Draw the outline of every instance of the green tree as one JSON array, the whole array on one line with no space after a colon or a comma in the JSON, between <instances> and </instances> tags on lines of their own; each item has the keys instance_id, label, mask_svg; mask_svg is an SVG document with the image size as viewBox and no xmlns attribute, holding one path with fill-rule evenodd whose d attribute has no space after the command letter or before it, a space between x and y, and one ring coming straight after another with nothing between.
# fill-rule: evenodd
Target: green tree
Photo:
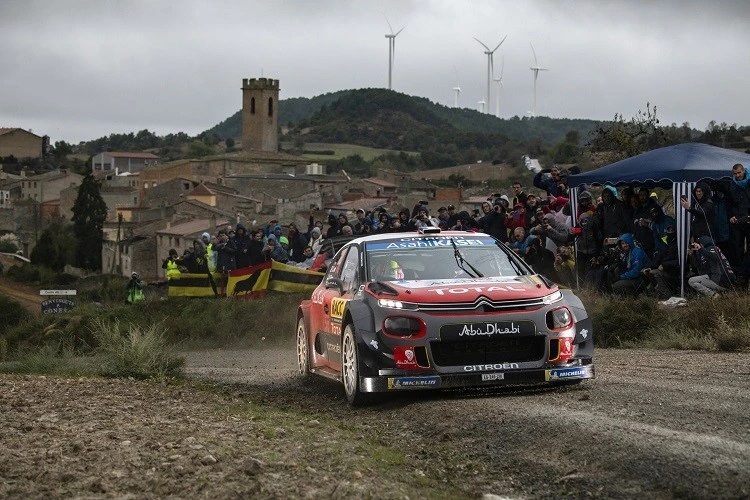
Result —
<instances>
[{"instance_id":1,"label":"green tree","mask_svg":"<svg viewBox=\"0 0 750 500\"><path fill-rule=\"evenodd\" d=\"M77 240L76 259L76 264L84 269L101 270L101 259L103 232L103 225L106 219L107 207L100 194L101 183L94 178L91 171L88 171L78 190L78 195L72 209L73 213L73 231Z\"/></svg>"},{"instance_id":2,"label":"green tree","mask_svg":"<svg viewBox=\"0 0 750 500\"><path fill-rule=\"evenodd\" d=\"M65 225L60 221L54 221L42 232L36 245L32 251L30 257L32 263L44 266L58 272L62 272L66 264L72 264L75 262L76 246L76 241L69 225Z\"/></svg>"},{"instance_id":3,"label":"green tree","mask_svg":"<svg viewBox=\"0 0 750 500\"><path fill-rule=\"evenodd\" d=\"M194 140L189 144L187 152L188 156L192 158L201 158L213 154L213 148L202 141L198 140Z\"/></svg>"}]
</instances>

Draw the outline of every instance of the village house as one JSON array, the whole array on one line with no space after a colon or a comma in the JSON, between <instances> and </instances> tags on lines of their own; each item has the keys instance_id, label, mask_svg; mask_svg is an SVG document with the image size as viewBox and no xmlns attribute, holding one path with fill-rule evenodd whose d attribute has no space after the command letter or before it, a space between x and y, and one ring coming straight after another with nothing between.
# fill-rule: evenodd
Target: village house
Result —
<instances>
[{"instance_id":1,"label":"village house","mask_svg":"<svg viewBox=\"0 0 750 500\"><path fill-rule=\"evenodd\" d=\"M141 171L147 167L159 164L159 157L151 153L139 152L102 152L92 156L92 172L115 172L117 176L122 173L136 173Z\"/></svg>"},{"instance_id":2,"label":"village house","mask_svg":"<svg viewBox=\"0 0 750 500\"><path fill-rule=\"evenodd\" d=\"M0 157L7 157L12 156L18 159L32 159L41 158L46 150L49 146L49 136L42 137L20 128L4 128L0 127Z\"/></svg>"}]
</instances>

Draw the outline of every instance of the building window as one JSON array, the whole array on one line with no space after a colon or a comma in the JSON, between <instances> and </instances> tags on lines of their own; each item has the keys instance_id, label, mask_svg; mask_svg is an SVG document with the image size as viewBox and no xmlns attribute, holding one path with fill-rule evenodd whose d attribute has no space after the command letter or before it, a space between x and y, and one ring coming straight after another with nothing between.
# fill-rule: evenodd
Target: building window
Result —
<instances>
[{"instance_id":1,"label":"building window","mask_svg":"<svg viewBox=\"0 0 750 500\"><path fill-rule=\"evenodd\" d=\"M35 188L37 188L37 183L38 182L34 181L33 186Z\"/></svg>"},{"instance_id":2,"label":"building window","mask_svg":"<svg viewBox=\"0 0 750 500\"><path fill-rule=\"evenodd\" d=\"M273 98L269 98L268 101L268 116L271 117L273 116Z\"/></svg>"},{"instance_id":3,"label":"building window","mask_svg":"<svg viewBox=\"0 0 750 500\"><path fill-rule=\"evenodd\" d=\"M136 197L133 198L133 203L134 205L138 205L138 198Z\"/></svg>"},{"instance_id":4,"label":"building window","mask_svg":"<svg viewBox=\"0 0 750 500\"><path fill-rule=\"evenodd\" d=\"M251 114L255 114L255 99L253 96L250 101L250 112Z\"/></svg>"}]
</instances>

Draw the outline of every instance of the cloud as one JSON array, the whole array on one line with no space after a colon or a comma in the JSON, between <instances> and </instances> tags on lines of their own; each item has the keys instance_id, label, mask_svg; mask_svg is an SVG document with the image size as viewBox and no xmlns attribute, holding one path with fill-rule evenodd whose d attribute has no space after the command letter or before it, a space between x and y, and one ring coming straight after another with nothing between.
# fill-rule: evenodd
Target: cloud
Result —
<instances>
[{"instance_id":1,"label":"cloud","mask_svg":"<svg viewBox=\"0 0 750 500\"><path fill-rule=\"evenodd\" d=\"M631 117L648 102L657 105L663 123L687 121L701 129L711 120L750 124L750 102L744 96L750 70L741 58L750 48L747 33L750 3L738 1L548 1L506 2L475 0L471 2L394 0L361 2L319 1L173 1L7 0L0 2L0 86L0 126L17 126L76 143L114 133L136 131L146 128L160 134L183 131L192 135L215 125L241 108L241 78L264 76L280 79L281 98L313 96L344 89L388 86L387 18L395 30L405 27L397 37L393 89L452 106L454 85L461 84L460 105L474 109L486 93L487 59L474 37L493 47L507 34L507 38L495 55L496 73L504 60L503 89L500 99L500 116L524 115L533 102L532 42L541 65L551 69L538 75L537 114L558 117L609 119L616 113ZM490 108L494 113L497 100L494 85Z\"/></svg>"}]
</instances>

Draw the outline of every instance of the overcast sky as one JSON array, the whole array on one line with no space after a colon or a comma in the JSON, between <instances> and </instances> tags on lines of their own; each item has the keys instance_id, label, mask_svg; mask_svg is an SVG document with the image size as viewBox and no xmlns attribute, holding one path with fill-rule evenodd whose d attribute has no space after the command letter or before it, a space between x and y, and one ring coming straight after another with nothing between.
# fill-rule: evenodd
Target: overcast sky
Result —
<instances>
[{"instance_id":1,"label":"overcast sky","mask_svg":"<svg viewBox=\"0 0 750 500\"><path fill-rule=\"evenodd\" d=\"M503 65L503 87L499 101L501 117L523 116L533 108L532 43L540 66L550 69L539 74L536 115L609 120L618 112L630 119L649 102L656 105L662 124L687 122L703 131L710 120L750 126L750 1L636 1L389 0L385 1L269 0L0 0L0 127L18 127L72 143L146 129L161 135L182 131L194 135L222 121L241 108L241 79L263 76L280 80L280 98L309 97L344 89L388 87L388 20L395 31L405 27L397 37L392 89L453 107L455 86L460 86L459 106L478 110L486 96L487 57L474 36L493 49L507 35L494 57L495 78ZM497 85L493 84L489 112L496 113Z\"/></svg>"}]
</instances>

